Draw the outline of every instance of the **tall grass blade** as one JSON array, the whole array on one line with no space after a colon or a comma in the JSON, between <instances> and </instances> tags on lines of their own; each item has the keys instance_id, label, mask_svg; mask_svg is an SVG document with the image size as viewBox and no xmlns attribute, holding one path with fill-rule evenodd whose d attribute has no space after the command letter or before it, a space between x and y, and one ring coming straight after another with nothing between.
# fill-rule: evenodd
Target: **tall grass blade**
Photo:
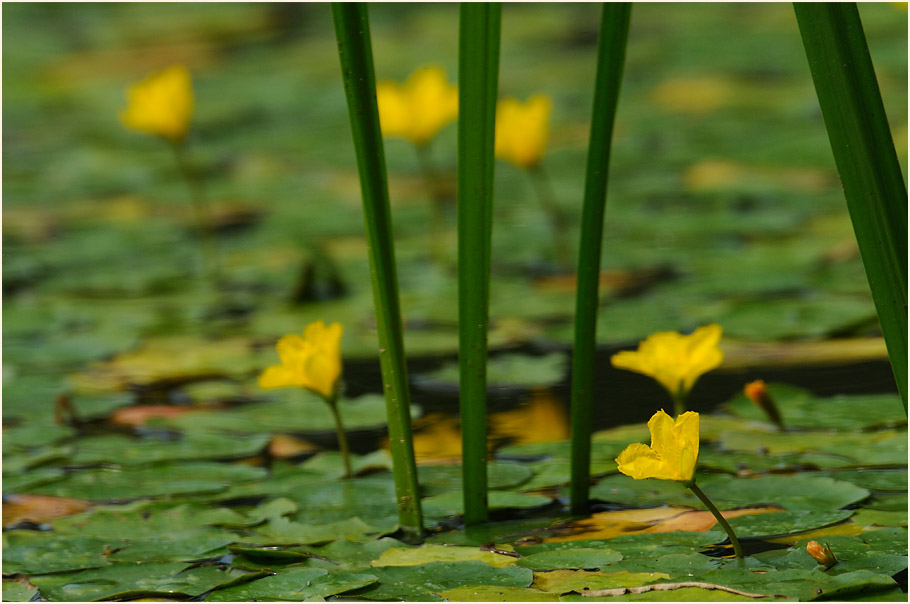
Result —
<instances>
[{"instance_id":1,"label":"tall grass blade","mask_svg":"<svg viewBox=\"0 0 910 604\"><path fill-rule=\"evenodd\" d=\"M457 185L460 395L463 448L463 483L465 523L469 525L485 522L488 517L487 494L487 465L486 368L494 157L494 129L498 78L501 5L497 3L461 3L460 9L459 56L459 103Z\"/></svg>"},{"instance_id":2,"label":"tall grass blade","mask_svg":"<svg viewBox=\"0 0 910 604\"><path fill-rule=\"evenodd\" d=\"M586 514L588 509L591 445L591 427L593 420L592 399L601 251L611 141L621 82L629 27L631 3L604 3L602 12L594 100L588 151L577 277L575 332L573 358L571 408L571 467L570 506L573 514Z\"/></svg>"},{"instance_id":3,"label":"tall grass blade","mask_svg":"<svg viewBox=\"0 0 910 604\"><path fill-rule=\"evenodd\" d=\"M422 519L411 430L410 403L403 340L385 162L376 101L375 82L367 8L364 3L333 3L332 7L344 83L360 178L375 306L381 368L386 402L390 447L394 465L394 474L400 526L407 541L419 541L422 534Z\"/></svg>"},{"instance_id":4,"label":"tall grass blade","mask_svg":"<svg viewBox=\"0 0 910 604\"><path fill-rule=\"evenodd\" d=\"M794 3L795 12L852 222L898 387L906 412L908 371L907 340L907 228L908 220L907 191L896 154L856 3Z\"/></svg>"}]
</instances>

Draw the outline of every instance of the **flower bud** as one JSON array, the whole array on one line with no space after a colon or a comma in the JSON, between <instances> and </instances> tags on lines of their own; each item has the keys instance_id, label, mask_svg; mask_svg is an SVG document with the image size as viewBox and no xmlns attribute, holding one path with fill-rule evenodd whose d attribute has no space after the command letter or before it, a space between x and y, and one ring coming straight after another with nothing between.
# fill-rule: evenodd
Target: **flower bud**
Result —
<instances>
[{"instance_id":1,"label":"flower bud","mask_svg":"<svg viewBox=\"0 0 910 604\"><path fill-rule=\"evenodd\" d=\"M744 386L744 394L758 407L768 416L770 420L776 424L780 431L784 431L785 429L782 418L773 399L768 392L764 380L756 380L749 383Z\"/></svg>"},{"instance_id":2,"label":"flower bud","mask_svg":"<svg viewBox=\"0 0 910 604\"><path fill-rule=\"evenodd\" d=\"M831 568L838 563L838 560L826 542L824 546L815 541L809 541L806 548L808 554L827 569Z\"/></svg>"}]
</instances>

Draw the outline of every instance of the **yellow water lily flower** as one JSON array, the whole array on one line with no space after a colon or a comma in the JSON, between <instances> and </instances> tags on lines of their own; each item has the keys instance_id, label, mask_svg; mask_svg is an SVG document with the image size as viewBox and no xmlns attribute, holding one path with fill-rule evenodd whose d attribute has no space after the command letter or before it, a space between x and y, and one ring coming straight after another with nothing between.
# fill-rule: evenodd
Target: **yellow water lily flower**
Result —
<instances>
[{"instance_id":1,"label":"yellow water lily flower","mask_svg":"<svg viewBox=\"0 0 910 604\"><path fill-rule=\"evenodd\" d=\"M381 128L383 135L400 137L410 141L419 146L427 144L442 128L456 119L458 114L458 91L456 86L448 82L445 71L437 66L426 66L418 69L410 75L404 84L391 81L380 81L377 85L377 101Z\"/></svg>"},{"instance_id":2,"label":"yellow water lily flower","mask_svg":"<svg viewBox=\"0 0 910 604\"><path fill-rule=\"evenodd\" d=\"M128 128L152 135L161 136L175 143L181 143L185 138L189 129L194 107L191 75L184 65L174 65L129 87L127 91L128 106L120 115L121 122Z\"/></svg>"},{"instance_id":3,"label":"yellow water lily flower","mask_svg":"<svg viewBox=\"0 0 910 604\"><path fill-rule=\"evenodd\" d=\"M622 351L610 357L613 367L630 370L650 376L664 386L678 404L677 412L681 412L684 399L699 377L705 373L719 366L723 360L723 354L718 346L722 333L721 325L713 324L697 328L691 335L683 335L677 332L662 332L654 333L640 343L637 351Z\"/></svg>"},{"instance_id":4,"label":"yellow water lily flower","mask_svg":"<svg viewBox=\"0 0 910 604\"><path fill-rule=\"evenodd\" d=\"M540 162L549 139L549 124L552 107L552 99L548 96L540 94L530 97L525 104L514 98L505 98L498 103L497 109L495 135L495 156L510 162L521 168L535 168Z\"/></svg>"},{"instance_id":5,"label":"yellow water lily flower","mask_svg":"<svg viewBox=\"0 0 910 604\"><path fill-rule=\"evenodd\" d=\"M296 334L286 335L279 340L276 348L282 364L266 368L258 380L259 386L266 389L293 386L306 388L321 396L328 402L333 402L337 395L336 385L342 371L340 345L343 329L342 324L334 323L327 326L323 321L316 321L305 328L303 337Z\"/></svg>"},{"instance_id":6,"label":"yellow water lily flower","mask_svg":"<svg viewBox=\"0 0 910 604\"><path fill-rule=\"evenodd\" d=\"M636 479L655 478L665 480L688 482L692 481L699 450L699 414L695 412L685 412L675 421L661 409L648 421L648 427L651 434L651 446L640 443L630 444L615 460L620 472Z\"/></svg>"}]
</instances>

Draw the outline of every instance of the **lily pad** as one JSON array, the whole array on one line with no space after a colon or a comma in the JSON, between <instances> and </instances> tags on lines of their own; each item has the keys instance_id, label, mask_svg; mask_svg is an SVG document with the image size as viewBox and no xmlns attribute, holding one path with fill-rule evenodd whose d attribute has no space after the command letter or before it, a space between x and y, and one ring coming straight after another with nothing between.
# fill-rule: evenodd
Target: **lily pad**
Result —
<instances>
[{"instance_id":1,"label":"lily pad","mask_svg":"<svg viewBox=\"0 0 910 604\"><path fill-rule=\"evenodd\" d=\"M813 396L806 391L788 386L773 383L768 385L768 393L775 402L787 427L817 430L831 429L856 431L874 427L897 427L906 425L907 418L903 411L898 396L891 394L867 395L843 395L825 398ZM723 406L730 412L745 419L767 421L767 416L742 394ZM862 409L862 413L858 413L857 409Z\"/></svg>"},{"instance_id":2,"label":"lily pad","mask_svg":"<svg viewBox=\"0 0 910 604\"><path fill-rule=\"evenodd\" d=\"M569 569L590 570L598 570L623 559L622 554L611 549L577 548L562 550L557 550L537 553L526 556L518 560L517 565L539 571L544 570Z\"/></svg>"},{"instance_id":3,"label":"lily pad","mask_svg":"<svg viewBox=\"0 0 910 604\"><path fill-rule=\"evenodd\" d=\"M796 511L771 513L733 518L729 522L738 537L748 537L775 536L812 530L840 522L850 518L853 514L853 510L836 510L832 511L820 510L798 510Z\"/></svg>"},{"instance_id":4,"label":"lily pad","mask_svg":"<svg viewBox=\"0 0 910 604\"><path fill-rule=\"evenodd\" d=\"M170 424L186 432L201 431L215 432L219 431L245 434L261 432L298 433L335 431L334 419L328 406L314 395L301 389L286 388L276 390L266 395L272 401L246 405L235 409L189 413L171 420ZM354 399L341 399L337 404L347 430L362 428L378 428L384 426L386 419L385 401L381 395L370 394ZM412 406L411 415L416 418L420 415L420 407Z\"/></svg>"},{"instance_id":5,"label":"lily pad","mask_svg":"<svg viewBox=\"0 0 910 604\"><path fill-rule=\"evenodd\" d=\"M370 564L374 567L395 566L410 566L434 562L457 562L471 560L477 560L496 567L510 566L516 563L517 558L484 550L480 548L473 547L426 544L420 547L398 548L387 549L379 557Z\"/></svg>"},{"instance_id":6,"label":"lily pad","mask_svg":"<svg viewBox=\"0 0 910 604\"><path fill-rule=\"evenodd\" d=\"M8 574L25 573L32 575L63 572L105 566L109 563L105 555L117 545L117 540L92 537L64 536L26 531L13 531L3 533L3 572Z\"/></svg>"},{"instance_id":7,"label":"lily pad","mask_svg":"<svg viewBox=\"0 0 910 604\"><path fill-rule=\"evenodd\" d=\"M869 491L848 482L834 480L829 478L803 475L799 480L794 480L790 477L769 475L754 478L705 480L701 487L716 505L756 505L764 503L779 505L790 511L801 510L830 510L840 508L864 499L869 496Z\"/></svg>"},{"instance_id":8,"label":"lily pad","mask_svg":"<svg viewBox=\"0 0 910 604\"><path fill-rule=\"evenodd\" d=\"M462 465L437 465L418 467L418 481L423 491L427 496L442 495L462 488ZM527 466L516 463L502 462L488 463L488 488L493 490L514 488L529 480L533 473Z\"/></svg>"},{"instance_id":9,"label":"lily pad","mask_svg":"<svg viewBox=\"0 0 910 604\"><path fill-rule=\"evenodd\" d=\"M72 462L79 465L110 464L114 463L127 466L140 464L145 465L156 462L171 461L232 459L252 456L261 452L268 443L269 437L265 435L238 437L191 432L180 438L163 440L151 439L134 439L113 435L81 439L72 458Z\"/></svg>"},{"instance_id":10,"label":"lily pad","mask_svg":"<svg viewBox=\"0 0 910 604\"><path fill-rule=\"evenodd\" d=\"M225 602L252 601L304 601L331 596L367 586L376 582L376 576L369 574L330 573L322 569L300 568L286 568L276 574L253 581L214 591L206 597L206 601Z\"/></svg>"},{"instance_id":11,"label":"lily pad","mask_svg":"<svg viewBox=\"0 0 910 604\"><path fill-rule=\"evenodd\" d=\"M553 353L537 357L517 354L506 354L490 357L487 368L487 381L490 386L507 386L525 388L555 384L564 378L567 367L567 356L562 353ZM457 363L448 363L433 372L414 380L419 385L430 385L434 382L457 385L459 381L459 368Z\"/></svg>"},{"instance_id":12,"label":"lily pad","mask_svg":"<svg viewBox=\"0 0 910 604\"><path fill-rule=\"evenodd\" d=\"M36 577L33 581L48 599L68 601L87 601L105 599L135 599L145 597L197 596L219 586L263 576L266 573L250 573L234 570L224 570L213 566L189 568L186 563L163 563L137 564L119 563L100 569L94 569L73 573Z\"/></svg>"},{"instance_id":13,"label":"lily pad","mask_svg":"<svg viewBox=\"0 0 910 604\"><path fill-rule=\"evenodd\" d=\"M440 601L444 600L438 594L447 590L470 585L506 586L522 588L529 587L533 579L533 574L531 570L514 566L496 568L478 561L467 561L463 562L435 562L414 566L391 566L371 569L370 573L377 577L377 583L349 595L358 599L377 600L399 600Z\"/></svg>"},{"instance_id":14,"label":"lily pad","mask_svg":"<svg viewBox=\"0 0 910 604\"><path fill-rule=\"evenodd\" d=\"M539 495L506 491L489 491L488 496L488 506L490 510L503 509L515 509L532 508L547 505L553 502L551 498ZM426 498L422 500L423 513L429 517L442 518L463 514L464 498L462 491L453 491L445 494Z\"/></svg>"},{"instance_id":15,"label":"lily pad","mask_svg":"<svg viewBox=\"0 0 910 604\"><path fill-rule=\"evenodd\" d=\"M143 497L197 493L213 493L225 490L231 483L257 480L267 475L264 469L252 467L211 463L186 463L182 464L169 464L125 470L115 469L96 469L73 472L62 480L30 489L34 493L95 500L130 500Z\"/></svg>"},{"instance_id":16,"label":"lily pad","mask_svg":"<svg viewBox=\"0 0 910 604\"><path fill-rule=\"evenodd\" d=\"M513 602L536 601L553 601L557 599L553 595L531 588L526 588L502 586L470 585L442 591L438 594L448 601L473 602Z\"/></svg>"},{"instance_id":17,"label":"lily pad","mask_svg":"<svg viewBox=\"0 0 910 604\"><path fill-rule=\"evenodd\" d=\"M631 573L627 571L611 572L576 570L556 570L549 572L535 573L533 587L547 592L561 594L571 592L582 593L593 590L635 586L655 582L662 579L667 579L671 577L664 573Z\"/></svg>"}]
</instances>

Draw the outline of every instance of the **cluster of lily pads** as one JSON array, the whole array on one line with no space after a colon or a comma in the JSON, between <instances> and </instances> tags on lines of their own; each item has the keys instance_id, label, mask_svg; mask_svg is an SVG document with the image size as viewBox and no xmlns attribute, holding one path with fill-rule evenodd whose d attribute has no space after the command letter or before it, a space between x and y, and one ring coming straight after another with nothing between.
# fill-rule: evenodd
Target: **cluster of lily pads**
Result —
<instances>
[{"instance_id":1,"label":"cluster of lily pads","mask_svg":"<svg viewBox=\"0 0 910 604\"><path fill-rule=\"evenodd\" d=\"M207 601L344 599L493 601L599 599L835 599L906 600L907 453L906 420L895 395L822 397L773 383L767 388L780 404L788 430L782 433L743 395L729 402L720 414L701 415L697 478L739 536L745 553L744 566L734 560L724 533L680 482L631 479L618 473L615 459L630 442L647 440L648 430L639 424L596 433L593 440L593 515L576 519L564 515L569 447L567 442L517 444L500 448L490 466L490 502L494 522L465 531L457 522L461 510L460 465L420 465L424 512L432 529L425 545L412 547L395 539L397 526L390 458L382 451L352 458L355 479L339 480L345 473L340 454L331 452L250 465L279 430L266 419L278 401L255 403L229 438L195 422L157 421L145 427L160 432L139 442L104 434L71 440L72 431L4 435L4 487L7 492L4 540L4 599L92 600L149 597L203 598ZM71 502L61 517L14 517L16 498L42 496ZM105 400L73 400L96 417L108 417L126 401L110 396ZM838 559L831 569L817 563L805 549L810 540L827 545ZM311 401L312 416L328 431L333 424L327 408Z\"/></svg>"}]
</instances>

